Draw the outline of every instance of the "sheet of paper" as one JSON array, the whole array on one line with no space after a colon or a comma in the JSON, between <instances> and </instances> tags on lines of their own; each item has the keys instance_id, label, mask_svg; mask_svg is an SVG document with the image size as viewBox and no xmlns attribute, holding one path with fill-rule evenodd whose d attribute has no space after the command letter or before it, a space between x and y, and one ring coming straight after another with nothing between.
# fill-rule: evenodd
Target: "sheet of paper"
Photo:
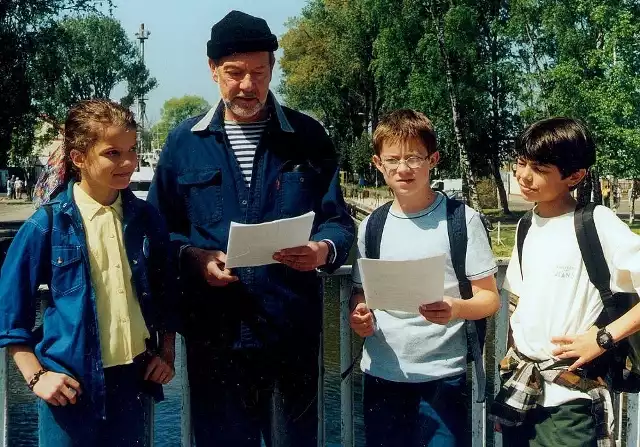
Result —
<instances>
[{"instance_id":1,"label":"sheet of paper","mask_svg":"<svg viewBox=\"0 0 640 447\"><path fill-rule=\"evenodd\" d=\"M418 313L418 309L421 304L437 302L442 300L444 293L444 266L445 258L444 254L434 257L415 260L398 261L361 258L358 263L362 278L365 297L369 308L401 311L413 313Z\"/></svg>"},{"instance_id":2,"label":"sheet of paper","mask_svg":"<svg viewBox=\"0 0 640 447\"><path fill-rule=\"evenodd\" d=\"M284 219L258 224L246 224L231 222L227 250L226 268L257 266L276 263L272 257L274 253L282 249L306 245L309 240L315 213L310 212L297 217Z\"/></svg>"}]
</instances>

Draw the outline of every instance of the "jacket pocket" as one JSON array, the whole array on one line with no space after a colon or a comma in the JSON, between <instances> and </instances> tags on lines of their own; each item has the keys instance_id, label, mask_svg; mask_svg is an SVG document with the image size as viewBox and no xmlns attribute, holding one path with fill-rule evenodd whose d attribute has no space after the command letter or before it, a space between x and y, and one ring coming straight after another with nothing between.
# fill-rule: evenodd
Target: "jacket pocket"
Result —
<instances>
[{"instance_id":1,"label":"jacket pocket","mask_svg":"<svg viewBox=\"0 0 640 447\"><path fill-rule=\"evenodd\" d=\"M314 171L307 170L305 171L285 172L281 174L280 183L279 199L282 217L292 217L304 214L314 209L314 186L317 175Z\"/></svg>"},{"instance_id":2,"label":"jacket pocket","mask_svg":"<svg viewBox=\"0 0 640 447\"><path fill-rule=\"evenodd\" d=\"M51 285L52 292L59 296L67 295L81 287L83 280L83 266L81 256L81 250L79 246L52 246L51 257L52 268Z\"/></svg>"},{"instance_id":3,"label":"jacket pocket","mask_svg":"<svg viewBox=\"0 0 640 447\"><path fill-rule=\"evenodd\" d=\"M222 173L220 169L213 168L186 172L178 176L178 182L185 197L188 216L191 222L197 225L205 224L219 221L222 216L223 207L222 184Z\"/></svg>"}]
</instances>

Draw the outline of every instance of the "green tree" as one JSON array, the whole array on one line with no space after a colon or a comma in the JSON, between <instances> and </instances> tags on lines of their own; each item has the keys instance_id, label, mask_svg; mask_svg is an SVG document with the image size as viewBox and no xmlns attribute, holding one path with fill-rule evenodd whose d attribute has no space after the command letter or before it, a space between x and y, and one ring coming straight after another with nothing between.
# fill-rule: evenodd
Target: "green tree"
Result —
<instances>
[{"instance_id":1,"label":"green tree","mask_svg":"<svg viewBox=\"0 0 640 447\"><path fill-rule=\"evenodd\" d=\"M48 31L56 36L53 40L55 46L46 54L38 54L35 61L36 72L40 72L51 62L52 54L56 57L58 68L56 72L48 77L46 88L39 90L39 94L35 99L43 112L62 121L69 107L80 100L92 98L108 98L116 85L121 82L127 82L128 92L123 101L129 107L136 96L145 94L157 86L157 81L152 78L140 58L136 46L116 19L99 15L98 14L64 19L56 24L56 28Z\"/></svg>"},{"instance_id":2,"label":"green tree","mask_svg":"<svg viewBox=\"0 0 640 447\"><path fill-rule=\"evenodd\" d=\"M72 11L79 13L95 11L98 6L112 7L111 0L102 1L88 0L42 0L35 2L31 0L13 0L0 2L0 79L0 165L6 164L12 145L16 150L16 155L31 148L34 138L34 126L42 112L33 99L34 94L40 87L42 79L59 70L55 61L44 70L34 71L33 62L37 54L44 54L52 47L52 40L57 34L50 31L55 25L55 20L62 14Z\"/></svg>"},{"instance_id":3,"label":"green tree","mask_svg":"<svg viewBox=\"0 0 640 447\"><path fill-rule=\"evenodd\" d=\"M174 129L180 123L188 118L202 114L209 110L211 106L204 98L192 95L188 95L178 98L172 98L166 101L162 107L160 120L151 128L151 133L156 144L159 147L163 145L170 131Z\"/></svg>"}]
</instances>

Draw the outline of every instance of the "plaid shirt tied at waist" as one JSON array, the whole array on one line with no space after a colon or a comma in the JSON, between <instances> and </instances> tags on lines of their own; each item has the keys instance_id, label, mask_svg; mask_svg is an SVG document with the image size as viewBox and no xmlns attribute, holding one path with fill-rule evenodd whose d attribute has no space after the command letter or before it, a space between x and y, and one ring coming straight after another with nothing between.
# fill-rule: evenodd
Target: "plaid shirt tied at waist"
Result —
<instances>
[{"instance_id":1,"label":"plaid shirt tied at waist","mask_svg":"<svg viewBox=\"0 0 640 447\"><path fill-rule=\"evenodd\" d=\"M543 382L555 383L570 389L587 393L592 400L592 409L595 419L596 433L599 447L611 447L615 445L613 435L614 415L610 392L602 379L595 380L583 377L573 372L566 371L570 363L553 359L537 362L525 356L511 347L506 356L500 363L500 374L503 384L491 407L489 418L505 426L518 426L523 424L528 411L533 409L542 403L544 394Z\"/></svg>"}]
</instances>

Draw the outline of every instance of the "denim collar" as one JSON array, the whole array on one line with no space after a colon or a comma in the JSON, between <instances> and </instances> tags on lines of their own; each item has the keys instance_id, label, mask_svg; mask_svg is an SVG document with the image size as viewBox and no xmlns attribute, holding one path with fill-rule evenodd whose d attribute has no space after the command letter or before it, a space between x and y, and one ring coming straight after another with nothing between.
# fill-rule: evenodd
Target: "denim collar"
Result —
<instances>
[{"instance_id":1,"label":"denim collar","mask_svg":"<svg viewBox=\"0 0 640 447\"><path fill-rule=\"evenodd\" d=\"M221 99L217 105L211 108L203 118L194 125L191 129L193 133L206 131L208 129L213 132L223 130L224 118L224 111L225 107L223 102ZM295 131L288 120L281 106L271 91L270 91L267 98L267 107L270 111L275 112L271 114L277 121L281 130L284 132L293 133Z\"/></svg>"}]
</instances>

